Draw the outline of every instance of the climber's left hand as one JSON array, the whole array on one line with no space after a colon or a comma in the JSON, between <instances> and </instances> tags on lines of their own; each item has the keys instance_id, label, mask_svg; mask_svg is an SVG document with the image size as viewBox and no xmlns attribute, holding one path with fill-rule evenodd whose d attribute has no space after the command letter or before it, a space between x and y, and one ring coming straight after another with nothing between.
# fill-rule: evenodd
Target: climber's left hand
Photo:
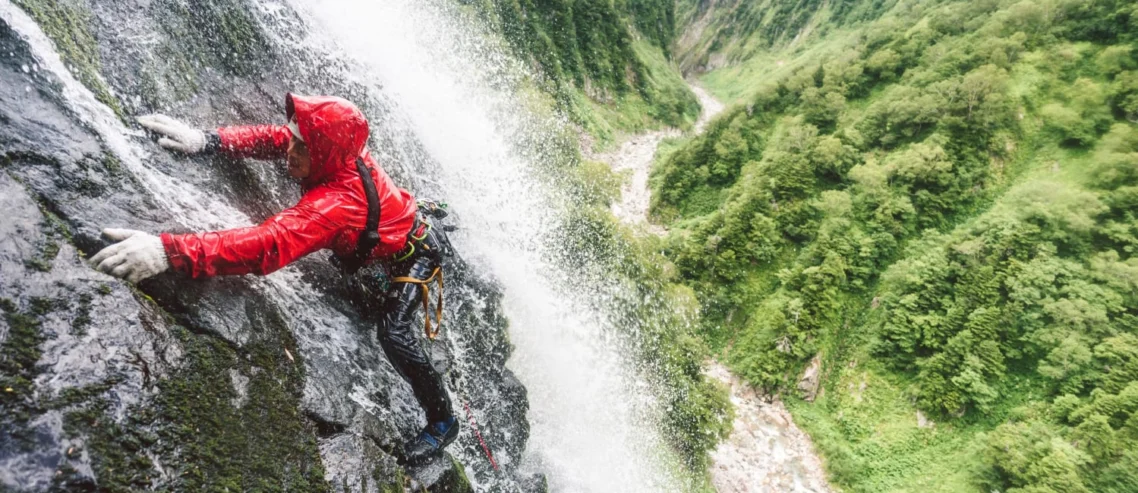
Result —
<instances>
[{"instance_id":1,"label":"climber's left hand","mask_svg":"<svg viewBox=\"0 0 1138 493\"><path fill-rule=\"evenodd\" d=\"M142 115L137 118L138 123L144 127L163 136L157 141L163 148L191 155L201 153L210 149L209 142L209 135L202 130L193 127L181 121L162 114Z\"/></svg>"}]
</instances>

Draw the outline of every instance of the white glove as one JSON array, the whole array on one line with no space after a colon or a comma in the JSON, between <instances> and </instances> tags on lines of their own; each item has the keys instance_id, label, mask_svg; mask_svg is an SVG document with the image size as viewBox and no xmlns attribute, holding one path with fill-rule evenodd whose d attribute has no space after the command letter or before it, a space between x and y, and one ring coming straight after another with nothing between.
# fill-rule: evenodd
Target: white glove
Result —
<instances>
[{"instance_id":1,"label":"white glove","mask_svg":"<svg viewBox=\"0 0 1138 493\"><path fill-rule=\"evenodd\" d=\"M98 270L119 278L123 278L135 283L165 271L169 269L169 262L165 250L159 237L137 230L107 228L103 230L103 235L118 242L103 249L91 258L90 262Z\"/></svg>"},{"instance_id":2,"label":"white glove","mask_svg":"<svg viewBox=\"0 0 1138 493\"><path fill-rule=\"evenodd\" d=\"M180 121L161 114L138 116L137 121L147 129L166 136L158 140L159 145L167 149L189 154L195 154L201 152L207 146L207 138L204 131L192 127Z\"/></svg>"}]
</instances>

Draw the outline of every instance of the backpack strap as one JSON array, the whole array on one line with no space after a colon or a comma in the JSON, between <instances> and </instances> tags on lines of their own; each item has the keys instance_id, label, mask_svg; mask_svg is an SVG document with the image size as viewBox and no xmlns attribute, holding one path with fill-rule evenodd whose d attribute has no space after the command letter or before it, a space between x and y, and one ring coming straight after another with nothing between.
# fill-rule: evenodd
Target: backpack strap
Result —
<instances>
[{"instance_id":1,"label":"backpack strap","mask_svg":"<svg viewBox=\"0 0 1138 493\"><path fill-rule=\"evenodd\" d=\"M368 205L368 211L365 229L360 233L355 252L351 255L340 259L341 266L349 273L353 273L359 270L369 258L372 250L379 244L380 238L378 228L381 209L378 194L373 180L363 159L357 156L356 167L363 185Z\"/></svg>"}]
</instances>

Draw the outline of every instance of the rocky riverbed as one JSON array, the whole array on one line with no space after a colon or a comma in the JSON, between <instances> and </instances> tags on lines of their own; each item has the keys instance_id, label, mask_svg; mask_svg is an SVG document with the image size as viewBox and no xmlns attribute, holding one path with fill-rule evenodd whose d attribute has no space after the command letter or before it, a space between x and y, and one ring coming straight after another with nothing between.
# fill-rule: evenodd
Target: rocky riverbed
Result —
<instances>
[{"instance_id":1,"label":"rocky riverbed","mask_svg":"<svg viewBox=\"0 0 1138 493\"><path fill-rule=\"evenodd\" d=\"M815 452L809 436L795 425L791 416L777 396L763 395L734 375L724 365L711 361L705 373L730 388L730 398L735 411L735 417L729 437L717 446L711 454L710 472L713 484L719 493L829 493L833 491L827 482L822 462Z\"/></svg>"},{"instance_id":2,"label":"rocky riverbed","mask_svg":"<svg viewBox=\"0 0 1138 493\"><path fill-rule=\"evenodd\" d=\"M664 234L664 229L658 225L648 222L648 214L650 203L649 179L652 165L659 145L664 139L678 137L683 134L678 129L669 128L661 130L643 133L629 137L615 150L604 153L586 153L589 159L608 163L614 171L625 176L619 200L613 203L612 210L615 216L626 223L642 227L655 234ZM702 108L700 116L694 126L694 132L701 133L708 123L724 109L724 105L699 86L691 85L692 90L698 98Z\"/></svg>"}]
</instances>

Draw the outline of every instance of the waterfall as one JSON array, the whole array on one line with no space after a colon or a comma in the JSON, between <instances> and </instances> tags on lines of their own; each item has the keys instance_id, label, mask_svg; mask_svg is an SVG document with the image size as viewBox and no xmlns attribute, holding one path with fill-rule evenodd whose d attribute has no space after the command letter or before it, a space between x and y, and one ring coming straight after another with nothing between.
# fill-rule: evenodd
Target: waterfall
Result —
<instances>
[{"instance_id":1,"label":"waterfall","mask_svg":"<svg viewBox=\"0 0 1138 493\"><path fill-rule=\"evenodd\" d=\"M377 156L390 156L413 192L425 190L449 202L462 228L453 236L457 249L479 271L486 272L501 283L513 352L507 364L528 390L530 437L520 463L504 462L505 468L546 474L552 492L609 492L680 491L682 482L659 435L655 396L617 343L606 313L598 312L588 293L570 293L561 280L573 277L548 259L559 246L550 239L559 219L557 185L543 178L541 168L565 122L555 115L535 115L537 105L520 96L531 77L524 64L511 58L490 30L453 1L346 0L289 1L254 0L259 20L286 50L315 51L314 59L347 60L347 69L289 63L280 70L321 72L319 76L365 87L366 93L391 105L384 116L367 115L394 144L378 150ZM353 328L351 319L331 305L311 302L322 295L293 267L250 283L253 289L274 301L289 323L308 367L303 400L308 412L353 425L355 413L342 409L354 405L404 431L419 425L400 415L412 412L397 401L376 402L372 396L385 392L384 385L404 385L372 364L380 357L365 333ZM222 192L205 188L203 182L179 178L153 162L167 157L154 155L143 134L128 127L76 79L37 24L9 0L0 0L0 19L21 35L45 70L58 79L65 104L124 165L173 223L196 230L244 226L255 222ZM512 478L493 474L466 426L461 439L451 450L466 467L477 491L513 491L519 487ZM456 322L449 322L446 344L462 370L479 366L475 337ZM302 23L274 22L284 9L294 11ZM455 388L458 412L471 389ZM484 406L472 413L482 424L493 410ZM412 141L422 144L423 155L399 146ZM226 337L239 344L245 336L237 329Z\"/></svg>"},{"instance_id":2,"label":"waterfall","mask_svg":"<svg viewBox=\"0 0 1138 493\"><path fill-rule=\"evenodd\" d=\"M511 91L526 74L520 64L508 58L483 25L444 2L325 0L313 3L296 1L295 6L316 21L321 33L334 39L342 49L376 75L384 90L395 100L442 169L439 185L465 224L457 247L480 259L504 284L511 339L516 347L509 365L529 390L531 431L528 459L548 473L552 491L678 491L664 460L658 431L650 420L652 399L629 366L603 327L604 314L590 313L583 300L562 298L554 280L565 275L547 260L549 230L557 212L534 174L542 156L517 151L513 143L543 138L519 133L542 132L519 117L528 110Z\"/></svg>"}]
</instances>

